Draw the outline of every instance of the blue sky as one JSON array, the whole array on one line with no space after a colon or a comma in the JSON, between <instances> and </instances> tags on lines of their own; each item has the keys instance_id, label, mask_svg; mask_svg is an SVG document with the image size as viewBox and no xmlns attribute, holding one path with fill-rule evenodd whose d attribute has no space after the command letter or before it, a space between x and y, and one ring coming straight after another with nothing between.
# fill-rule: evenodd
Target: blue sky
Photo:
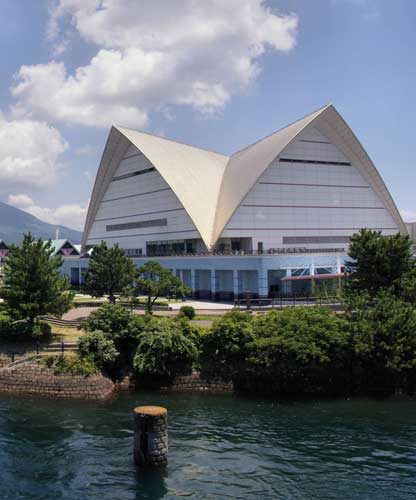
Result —
<instances>
[{"instance_id":1,"label":"blue sky","mask_svg":"<svg viewBox=\"0 0 416 500\"><path fill-rule=\"evenodd\" d=\"M377 166L405 219L416 219L416 202L413 194L416 177L411 150L414 140L414 126L416 77L415 48L416 3L410 0L206 0L199 2L184 0L168 3L163 0L1 0L2 19L7 19L0 32L0 198L51 222L81 228L105 141L111 124L125 125L229 154L328 103L333 103L353 129Z\"/></svg>"}]
</instances>

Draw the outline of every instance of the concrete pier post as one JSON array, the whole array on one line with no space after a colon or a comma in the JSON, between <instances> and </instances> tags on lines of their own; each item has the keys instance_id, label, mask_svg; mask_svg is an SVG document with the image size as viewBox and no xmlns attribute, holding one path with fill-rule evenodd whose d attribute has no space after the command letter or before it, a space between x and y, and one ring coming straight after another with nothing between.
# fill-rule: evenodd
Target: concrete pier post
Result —
<instances>
[{"instance_id":1,"label":"concrete pier post","mask_svg":"<svg viewBox=\"0 0 416 500\"><path fill-rule=\"evenodd\" d=\"M164 407L150 406L142 406L134 409L134 460L137 466L158 466L165 465L168 460L168 439L167 416L167 411Z\"/></svg>"}]
</instances>

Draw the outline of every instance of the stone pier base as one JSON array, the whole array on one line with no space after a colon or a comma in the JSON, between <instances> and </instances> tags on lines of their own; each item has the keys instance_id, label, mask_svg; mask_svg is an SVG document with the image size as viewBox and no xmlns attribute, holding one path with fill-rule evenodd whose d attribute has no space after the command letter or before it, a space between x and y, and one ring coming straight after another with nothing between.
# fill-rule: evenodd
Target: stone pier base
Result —
<instances>
[{"instance_id":1,"label":"stone pier base","mask_svg":"<svg viewBox=\"0 0 416 500\"><path fill-rule=\"evenodd\" d=\"M167 411L164 407L150 406L142 406L134 409L134 460L137 466L158 466L165 465L168 460L168 439L167 416Z\"/></svg>"}]
</instances>

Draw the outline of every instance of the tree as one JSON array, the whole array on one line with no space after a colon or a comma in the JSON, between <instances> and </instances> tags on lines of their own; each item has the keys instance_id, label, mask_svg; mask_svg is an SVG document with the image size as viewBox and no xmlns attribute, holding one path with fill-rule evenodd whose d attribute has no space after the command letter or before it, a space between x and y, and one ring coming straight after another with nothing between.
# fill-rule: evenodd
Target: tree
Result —
<instances>
[{"instance_id":1,"label":"tree","mask_svg":"<svg viewBox=\"0 0 416 500\"><path fill-rule=\"evenodd\" d=\"M106 369L112 368L119 354L116 348L113 340L109 338L109 334L101 331L94 331L85 334L80 339L78 344L80 355L84 357L90 357L99 368Z\"/></svg>"},{"instance_id":2,"label":"tree","mask_svg":"<svg viewBox=\"0 0 416 500\"><path fill-rule=\"evenodd\" d=\"M32 331L35 320L38 316L51 314L60 316L71 308L74 293L70 292L70 280L61 276L59 270L64 260L60 255L52 256L54 250L50 240L45 242L41 239L36 240L29 234L24 235L22 246L11 245L4 271L5 276L4 285L1 294L6 304L8 313L13 320L27 320Z\"/></svg>"},{"instance_id":3,"label":"tree","mask_svg":"<svg viewBox=\"0 0 416 500\"><path fill-rule=\"evenodd\" d=\"M350 337L343 317L324 307L295 307L277 311L271 311L253 320L253 340L248 346L249 352L246 377L248 386L258 379L262 386L278 393L327 392L342 392L347 389L348 366L351 356Z\"/></svg>"},{"instance_id":4,"label":"tree","mask_svg":"<svg viewBox=\"0 0 416 500\"><path fill-rule=\"evenodd\" d=\"M253 319L250 314L236 310L232 310L214 322L212 328L201 340L202 345L201 360L203 371L216 373L214 375L219 375L226 380L233 379L243 371L249 351L247 347L248 343L253 340Z\"/></svg>"},{"instance_id":5,"label":"tree","mask_svg":"<svg viewBox=\"0 0 416 500\"><path fill-rule=\"evenodd\" d=\"M156 261L147 261L144 265L137 269L136 276L135 289L136 295L147 295L146 308L147 313L152 314L153 305L160 296L168 296L182 297L189 293L190 289L184 285L180 279L175 276L168 270L164 268Z\"/></svg>"},{"instance_id":6,"label":"tree","mask_svg":"<svg viewBox=\"0 0 416 500\"><path fill-rule=\"evenodd\" d=\"M101 297L108 294L109 303L115 304L115 294L122 291L126 287L134 282L135 270L135 265L129 258L125 256L124 251L117 246L108 249L106 242L102 241L100 245L94 247L92 254L89 261L89 265L85 280L86 289L93 297Z\"/></svg>"},{"instance_id":7,"label":"tree","mask_svg":"<svg viewBox=\"0 0 416 500\"><path fill-rule=\"evenodd\" d=\"M415 262L412 255L412 244L410 238L399 234L383 236L380 231L374 231L362 228L358 233L354 234L351 239L349 254L351 260L346 263L346 273L350 275L346 289L347 293L365 292L369 294L370 298L375 296L381 290L388 289L398 297L402 294L405 280L409 289L408 276L415 274Z\"/></svg>"},{"instance_id":8,"label":"tree","mask_svg":"<svg viewBox=\"0 0 416 500\"><path fill-rule=\"evenodd\" d=\"M147 323L144 330L139 339L139 342L133 363L138 374L146 379L152 378L156 378L156 382L163 380L171 380L175 375L190 372L192 368L192 363L196 360L198 353L196 348L191 339L184 336L181 330L179 323L165 318L156 318L152 317Z\"/></svg>"},{"instance_id":9,"label":"tree","mask_svg":"<svg viewBox=\"0 0 416 500\"><path fill-rule=\"evenodd\" d=\"M416 314L414 306L393 295L390 291L381 290L370 302L364 297L359 296L346 315L347 323L352 336L353 346L355 353L355 383L359 388L378 385L385 389L391 386L404 388L411 379L415 382L416 356Z\"/></svg>"},{"instance_id":10,"label":"tree","mask_svg":"<svg viewBox=\"0 0 416 500\"><path fill-rule=\"evenodd\" d=\"M91 313L82 323L82 328L87 332L100 331L111 334L114 336L120 335L123 331L127 329L131 316L129 312L121 305L109 304L104 304Z\"/></svg>"}]
</instances>

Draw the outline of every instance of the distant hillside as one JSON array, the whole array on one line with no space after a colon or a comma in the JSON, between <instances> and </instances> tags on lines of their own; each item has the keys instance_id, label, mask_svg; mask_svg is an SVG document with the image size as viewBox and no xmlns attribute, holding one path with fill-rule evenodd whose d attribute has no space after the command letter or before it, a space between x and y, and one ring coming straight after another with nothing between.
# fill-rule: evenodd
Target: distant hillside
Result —
<instances>
[{"instance_id":1,"label":"distant hillside","mask_svg":"<svg viewBox=\"0 0 416 500\"><path fill-rule=\"evenodd\" d=\"M24 233L31 232L33 236L45 239L55 239L56 229L59 228L59 238L66 238L75 244L81 243L82 236L82 232L78 231L62 226L58 226L46 223L35 217L17 208L4 203L0 202L0 240L3 240L7 243L21 243Z\"/></svg>"}]
</instances>

